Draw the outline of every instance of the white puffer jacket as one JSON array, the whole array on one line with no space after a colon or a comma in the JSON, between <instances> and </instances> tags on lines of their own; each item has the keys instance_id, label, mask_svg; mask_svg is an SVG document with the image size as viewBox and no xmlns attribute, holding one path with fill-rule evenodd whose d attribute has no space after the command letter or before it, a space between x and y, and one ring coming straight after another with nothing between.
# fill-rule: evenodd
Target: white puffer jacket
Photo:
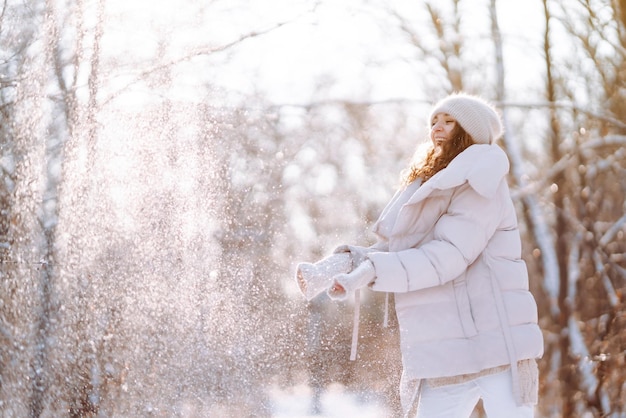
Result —
<instances>
[{"instance_id":1,"label":"white puffer jacket","mask_svg":"<svg viewBox=\"0 0 626 418\"><path fill-rule=\"evenodd\" d=\"M509 165L507 155L496 145L471 145L444 169L420 186L417 182L398 192L384 210L374 227L379 240L368 255L375 267L377 277L372 289L383 291L393 289L401 336L401 346L404 371L408 378L415 379L454 376L478 372L498 366L510 365L515 375L517 361L538 358L543 354L543 337L538 325L537 305L528 288L528 275L525 263L521 258L521 244L515 210L506 181Z\"/></svg>"}]
</instances>

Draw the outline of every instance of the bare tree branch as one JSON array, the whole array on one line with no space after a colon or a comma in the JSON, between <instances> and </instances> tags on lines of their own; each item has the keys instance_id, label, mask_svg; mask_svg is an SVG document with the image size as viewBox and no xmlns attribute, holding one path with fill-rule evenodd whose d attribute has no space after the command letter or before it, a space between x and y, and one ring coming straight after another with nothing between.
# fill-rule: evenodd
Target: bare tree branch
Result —
<instances>
[{"instance_id":1,"label":"bare tree branch","mask_svg":"<svg viewBox=\"0 0 626 418\"><path fill-rule=\"evenodd\" d=\"M606 272L602 258L600 253L597 249L593 254L593 258L595 265L596 271L600 273L603 285L607 294L609 303L612 308L616 308L620 304L620 299L611 281Z\"/></svg>"},{"instance_id":2,"label":"bare tree branch","mask_svg":"<svg viewBox=\"0 0 626 418\"><path fill-rule=\"evenodd\" d=\"M609 135L592 140L584 142L581 146L586 149L594 149L603 147L608 146L622 146L626 145L626 135Z\"/></svg>"},{"instance_id":3,"label":"bare tree branch","mask_svg":"<svg viewBox=\"0 0 626 418\"><path fill-rule=\"evenodd\" d=\"M580 328L580 323L573 315L568 318L568 324L569 338L571 350L577 359L578 363L577 367L582 377L582 384L585 392L588 398L593 398L596 389L598 385L598 380L594 373L594 366L582 332Z\"/></svg>"},{"instance_id":4,"label":"bare tree branch","mask_svg":"<svg viewBox=\"0 0 626 418\"><path fill-rule=\"evenodd\" d=\"M602 114L582 107L571 101L558 101L558 100L553 103L545 102L525 102L525 103L509 101L497 104L502 107L511 107L523 109L525 108L530 109L545 109L553 107L553 108L574 110L595 119L604 121L612 124L617 127L626 129L626 123L610 115Z\"/></svg>"},{"instance_id":5,"label":"bare tree branch","mask_svg":"<svg viewBox=\"0 0 626 418\"><path fill-rule=\"evenodd\" d=\"M607 245L614 239L618 232L622 230L622 229L626 223L626 213L610 227L600 239L598 242L599 245L603 247Z\"/></svg>"},{"instance_id":6,"label":"bare tree branch","mask_svg":"<svg viewBox=\"0 0 626 418\"><path fill-rule=\"evenodd\" d=\"M209 47L195 50L185 55L170 61L156 65L143 71L136 75L134 79L119 89L102 102L102 106L106 105L132 86L140 82L149 76L160 71L184 62L189 61L195 58L203 56L208 56L225 51L247 40L261 36L273 31L289 23L290 22L280 22L269 28L264 30L251 32L240 37L226 44L214 48Z\"/></svg>"}]
</instances>

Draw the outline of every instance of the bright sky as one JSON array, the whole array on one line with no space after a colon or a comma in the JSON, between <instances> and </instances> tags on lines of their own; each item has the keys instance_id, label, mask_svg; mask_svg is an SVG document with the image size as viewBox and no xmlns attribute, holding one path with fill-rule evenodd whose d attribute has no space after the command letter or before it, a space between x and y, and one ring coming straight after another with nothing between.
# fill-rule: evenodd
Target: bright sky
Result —
<instances>
[{"instance_id":1,"label":"bright sky","mask_svg":"<svg viewBox=\"0 0 626 418\"><path fill-rule=\"evenodd\" d=\"M394 24L385 13L385 5L393 3L382 1L378 3L362 0L347 0L340 2L323 2L312 12L302 14L298 10L293 14L299 17L292 23L258 39L241 46L235 65L238 70L221 75L220 80L231 88L245 90L258 88L259 84L267 90L270 100L280 103L306 101L317 94L356 100L420 97L421 74L404 60L414 57L415 51L389 27ZM540 54L541 18L540 10L526 2L511 0L499 0L500 24L506 43L507 76L510 82L523 86L537 84L542 74L528 70L528 59ZM489 36L488 11L486 5L467 10L462 24L477 27L476 40L485 39ZM398 10L406 11L406 16L416 16L416 20L425 18L424 7L416 1L396 1ZM326 77L333 77L337 82L330 91L320 91L316 83ZM492 54L483 50L478 54Z\"/></svg>"},{"instance_id":2,"label":"bright sky","mask_svg":"<svg viewBox=\"0 0 626 418\"><path fill-rule=\"evenodd\" d=\"M312 0L273 0L271 9L264 0L232 1L216 0L203 7L194 1L187 8L184 2L172 2L154 7L153 2L117 0L106 5L118 34L107 38L110 46L135 64L138 60L153 61L155 55L174 59L206 45L218 47L254 31L263 31L280 22L290 22L271 32L244 42L227 52L216 54L198 69L198 65L179 65L172 74L181 97L193 97L197 92L198 83L204 81L220 85L233 92L242 92L242 97L252 92L263 92L269 101L280 103L300 103L323 98L341 98L353 100L381 100L389 98L419 98L422 79L428 72L428 68L416 69L415 64L407 65L407 59L414 58L414 48L406 46L406 40L399 37L385 9L391 4L405 16L414 16L417 21L426 18L424 3L407 0L364 0L320 1L315 8ZM522 2L514 0L498 0L500 24L506 44L505 55L508 83L523 92L541 83L542 71L529 71L528 62L539 58L543 23L540 2ZM487 1L460 2L463 9L463 24L477 29L472 34L473 45L481 48L481 39L488 39L489 31ZM321 88L324 80L331 81L328 88ZM493 54L483 48L477 54Z\"/></svg>"}]
</instances>

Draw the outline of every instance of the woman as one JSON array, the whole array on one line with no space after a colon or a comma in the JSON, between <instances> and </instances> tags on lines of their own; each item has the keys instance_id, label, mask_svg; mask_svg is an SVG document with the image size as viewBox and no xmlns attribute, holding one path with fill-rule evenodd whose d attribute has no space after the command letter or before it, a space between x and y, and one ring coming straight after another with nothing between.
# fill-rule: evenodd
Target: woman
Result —
<instances>
[{"instance_id":1,"label":"woman","mask_svg":"<svg viewBox=\"0 0 626 418\"><path fill-rule=\"evenodd\" d=\"M481 98L464 94L453 94L436 104L430 116L432 148L422 160L412 164L404 174L403 185L384 210L373 228L378 240L373 247L340 246L335 252L349 252L356 267L351 273L336 276L329 294L342 288L353 289L365 284L375 291L393 292L400 331L403 371L400 388L402 405L406 416L428 417L469 417L480 398L488 417L532 417L537 397L538 378L536 360L543 354L543 338L538 323L536 302L528 289L528 273L521 256L521 243L515 210L506 181L509 165L505 154L494 142L502 135L502 126L496 110Z\"/></svg>"}]
</instances>

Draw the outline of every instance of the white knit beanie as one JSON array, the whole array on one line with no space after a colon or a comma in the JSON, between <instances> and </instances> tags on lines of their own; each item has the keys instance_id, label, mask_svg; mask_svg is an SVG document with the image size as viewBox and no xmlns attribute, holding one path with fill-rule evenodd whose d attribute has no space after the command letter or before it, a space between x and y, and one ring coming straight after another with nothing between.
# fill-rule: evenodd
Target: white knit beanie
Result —
<instances>
[{"instance_id":1,"label":"white knit beanie","mask_svg":"<svg viewBox=\"0 0 626 418\"><path fill-rule=\"evenodd\" d=\"M503 133L503 129L499 114L493 106L481 98L463 93L455 93L444 98L435 105L431 113L430 118L431 123L434 116L439 113L446 113L453 117L461 126L473 139L475 143L490 144L494 143Z\"/></svg>"}]
</instances>

